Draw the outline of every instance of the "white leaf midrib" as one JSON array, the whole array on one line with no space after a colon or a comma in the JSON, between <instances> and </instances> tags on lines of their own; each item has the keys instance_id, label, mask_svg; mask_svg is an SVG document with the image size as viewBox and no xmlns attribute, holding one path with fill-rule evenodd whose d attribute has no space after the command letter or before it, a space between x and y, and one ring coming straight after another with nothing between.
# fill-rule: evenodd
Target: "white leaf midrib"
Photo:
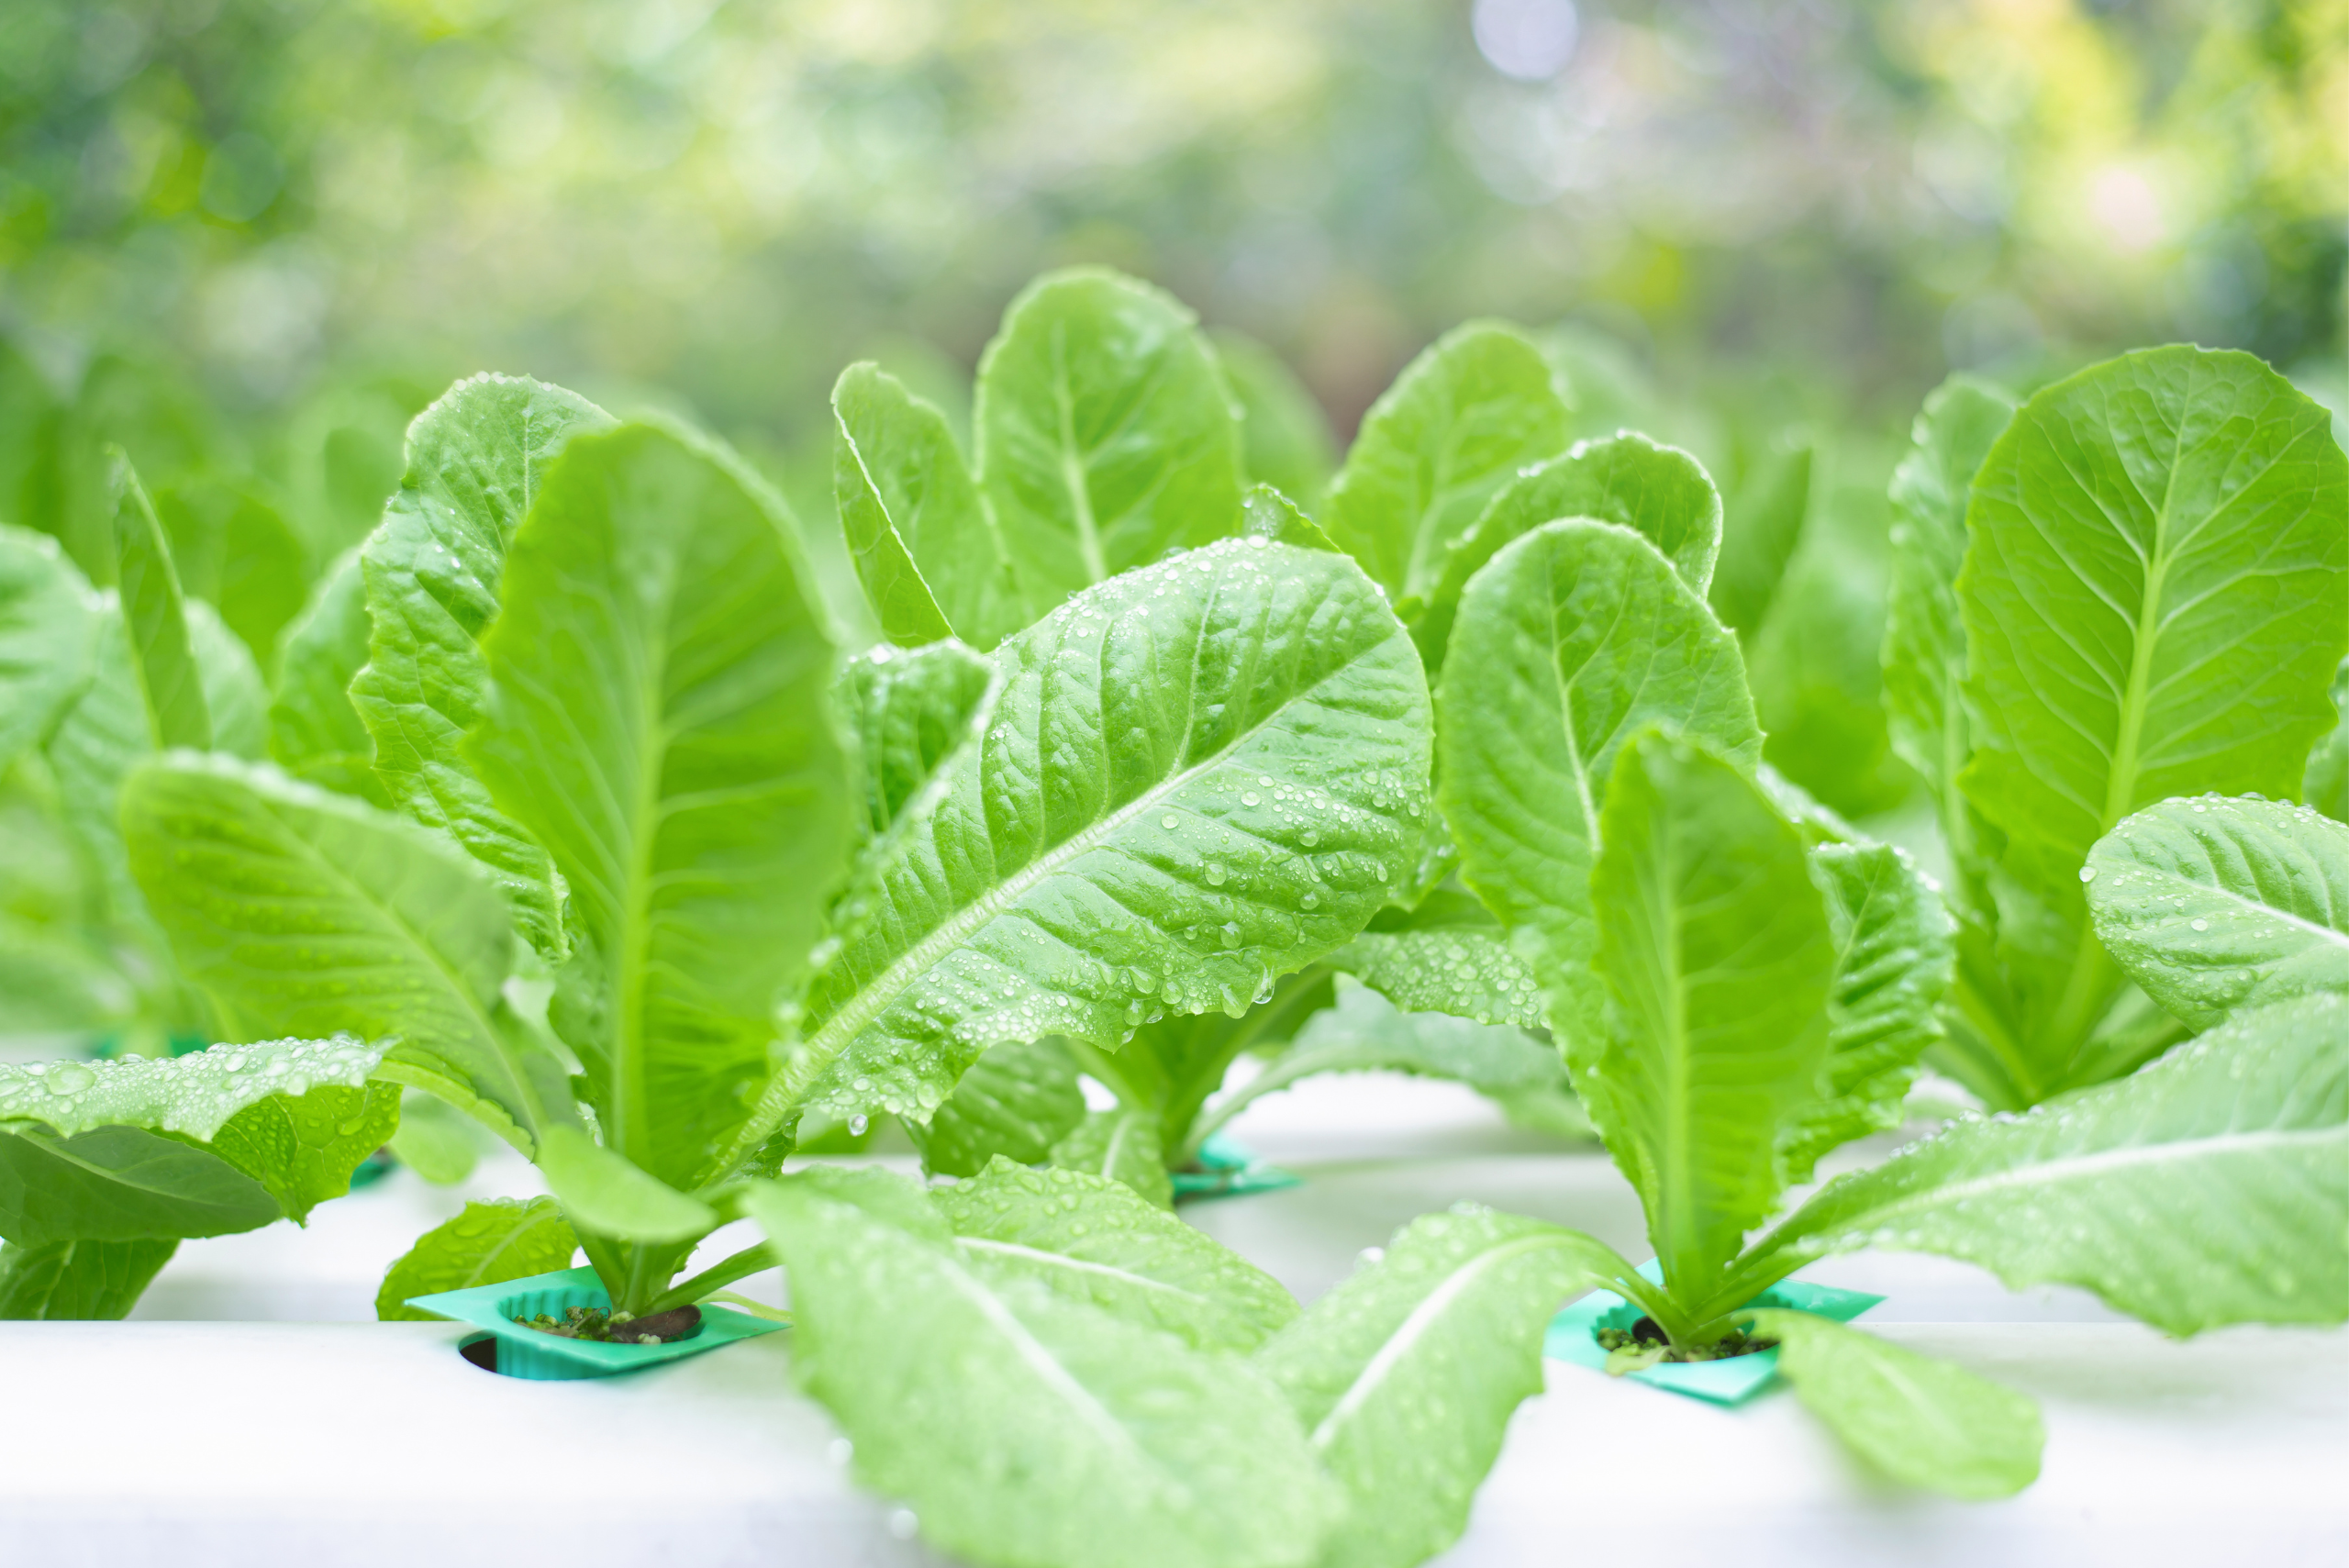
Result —
<instances>
[{"instance_id":1,"label":"white leaf midrib","mask_svg":"<svg viewBox=\"0 0 2349 1568\"><path fill-rule=\"evenodd\" d=\"M1920 1192L1902 1195L1800 1240L1809 1242L1876 1229L1904 1214L1956 1207L1962 1200L2021 1189L2058 1186L2124 1169L2302 1147L2321 1147L2329 1141L2349 1142L2349 1127L2334 1126L2233 1132L2056 1157L1954 1183L1936 1184Z\"/></svg>"},{"instance_id":2,"label":"white leaf midrib","mask_svg":"<svg viewBox=\"0 0 2349 1568\"><path fill-rule=\"evenodd\" d=\"M956 1246L971 1251L998 1254L1051 1268L1110 1278L1134 1286L1175 1296L1190 1302L1212 1305L1211 1299L1198 1292L1123 1268L1022 1244L971 1236L957 1236Z\"/></svg>"},{"instance_id":3,"label":"white leaf midrib","mask_svg":"<svg viewBox=\"0 0 2349 1568\"><path fill-rule=\"evenodd\" d=\"M1342 1428L1375 1395L1430 1329L1481 1277L1511 1259L1538 1250L1562 1245L1556 1237L1538 1235L1520 1239L1488 1250L1455 1270L1443 1283L1420 1300L1384 1341L1310 1435L1310 1445L1318 1454L1326 1452L1335 1441Z\"/></svg>"}]
</instances>

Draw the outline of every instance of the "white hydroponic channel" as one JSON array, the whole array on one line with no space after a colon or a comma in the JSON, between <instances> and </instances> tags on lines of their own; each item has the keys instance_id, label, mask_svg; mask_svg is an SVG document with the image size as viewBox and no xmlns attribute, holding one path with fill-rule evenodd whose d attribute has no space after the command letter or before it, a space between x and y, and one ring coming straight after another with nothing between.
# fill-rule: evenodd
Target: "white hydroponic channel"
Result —
<instances>
[{"instance_id":1,"label":"white hydroponic channel","mask_svg":"<svg viewBox=\"0 0 2349 1568\"><path fill-rule=\"evenodd\" d=\"M910 1514L850 1486L829 1419L790 1388L788 1334L620 1379L546 1385L489 1376L459 1360L453 1326L373 1323L373 1295L384 1262L467 1198L540 1191L531 1167L511 1158L488 1162L463 1189L430 1189L406 1172L319 1209L307 1235L286 1227L185 1245L128 1324L0 1325L15 1408L42 1417L0 1424L0 1562L240 1568L256 1563L367 1565L902 1564L931 1563ZM1800 1568L2282 1564L2349 1562L2349 1341L2337 1334L2243 1327L2178 1345L2071 1290L2006 1291L1987 1274L1943 1260L1881 1253L1828 1260L1804 1276L1888 1296L1863 1322L1899 1343L1973 1367L2038 1398L2049 1429L2043 1479L2015 1499L1968 1505L1898 1491L1864 1477L1783 1388L1731 1412L1553 1362L1547 1394L1522 1407L1449 1568L1552 1567L1567 1561ZM1319 1080L1256 1104L1233 1127L1242 1142L1308 1178L1299 1188L1189 1207L1186 1215L1310 1300L1411 1217L1465 1197L1575 1226L1643 1257L1638 1204L1602 1153L1569 1152L1513 1129L1464 1088L1375 1074ZM781 1281L769 1273L740 1288L776 1300ZM721 1231L709 1260L741 1243Z\"/></svg>"}]
</instances>

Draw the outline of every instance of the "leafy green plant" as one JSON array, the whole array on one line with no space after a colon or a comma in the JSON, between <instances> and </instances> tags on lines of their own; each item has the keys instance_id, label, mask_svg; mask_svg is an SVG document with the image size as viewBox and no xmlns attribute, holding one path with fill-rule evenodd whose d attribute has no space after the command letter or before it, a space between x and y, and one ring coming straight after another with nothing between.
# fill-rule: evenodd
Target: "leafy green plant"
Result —
<instances>
[{"instance_id":1,"label":"leafy green plant","mask_svg":"<svg viewBox=\"0 0 2349 1568\"><path fill-rule=\"evenodd\" d=\"M1754 773L1759 740L1736 646L1677 568L1643 539L1613 525L1571 519L1543 525L1501 551L1467 584L1438 694L1441 799L1462 851L1464 878L1498 915L1542 990L1587 1115L1645 1204L1659 1273L1617 1285L1656 1324L1658 1353L1698 1360L1748 1333L1784 1342L1783 1370L1814 1410L1882 1468L1974 1496L2013 1491L2035 1473L2038 1427L2024 1408L1954 1371L1904 1373L1855 1332L1748 1308L1763 1290L1804 1263L1844 1248L1888 1245L1946 1252L1988 1267L2014 1284L2060 1278L2178 1334L2234 1321L2340 1321L2343 1270L2320 1240L2321 1262L2277 1267L2283 1237L2332 1238L2349 1206L2340 1182L2319 1175L2344 1136L2338 1062L2320 1067L2322 1018L2310 1012L2251 1012L2139 1075L2013 1121L1965 1121L1869 1170L1838 1177L1756 1242L1746 1242L1824 1152L1861 1133L1897 1125L1904 1087L1939 1033L1935 1009L1953 966L1950 924L1921 881L1891 850L1861 843ZM2207 1188L2175 1169L2260 1193L2254 1215L2213 1213ZM1888 1418L1885 1389L1940 1410L1927 1423ZM1929 1433L1951 1446L1946 1468L1919 1451Z\"/></svg>"},{"instance_id":2,"label":"leafy green plant","mask_svg":"<svg viewBox=\"0 0 2349 1568\"><path fill-rule=\"evenodd\" d=\"M226 600L238 550L273 535L251 515L155 509L116 471L114 588L94 595L58 550L0 532L0 764L27 805L72 826L90 884L154 955L155 991L207 1039L285 1038L173 1059L0 1069L0 1297L9 1311L120 1313L180 1239L303 1218L384 1140L406 1135L420 1165L462 1114L535 1161L552 1195L477 1205L419 1239L377 1304L567 1264L584 1248L615 1308L643 1316L781 1262L792 1278L796 1375L843 1428L860 1479L904 1500L941 1547L986 1562L1405 1566L1462 1529L1511 1411L1540 1385L1542 1331L1564 1297L1604 1286L1651 1321L1618 1355L1700 1359L1776 1345L1781 1370L1846 1443L1889 1475L1964 1496L2003 1496L2036 1474L2042 1435L2030 1403L1764 1294L1796 1268L1868 1245L1937 1251L2015 1282L2081 1284L2179 1335L2236 1321L2340 1322L2348 1074L2337 887L2349 887L2342 828L2255 799L2126 807L2071 865L2077 940L2204 1033L2119 1080L2019 1116L1962 1121L1779 1212L1838 1147L1899 1125L1954 988L1962 1029L2077 820L1987 804L2016 758L2078 762L2003 680L2045 564L2033 519L2089 526L2039 460L1983 439L1982 521L1951 520L1965 429L1905 473L1907 509L1938 496L1937 576L1911 562L1888 680L1916 765L1966 807L1956 919L1899 851L1871 841L1765 766L1737 631L1766 628L1811 508L1807 454L1752 479L1746 538L1686 453L1584 425L1561 347L1480 323L1444 339L1397 380L1328 485L1292 391L1154 290L1090 271L1041 279L980 365L970 466L946 417L872 366L851 367L834 397L843 537L875 617L893 639L848 658L779 500L729 448L661 420L619 420L559 387L495 375L460 383L411 426L400 486L369 535L294 607L283 578L238 599L240 626L282 625L282 657L256 659L179 574L179 550ZM1595 1129L1643 1202L1652 1270L1586 1236L1466 1205L1422 1218L1310 1308L1168 1211L1170 1179L1241 1107L1315 1073L1372 1067L1449 1076L1553 1128ZM2254 635L2276 704L2168 706L2200 667L2143 654L2140 759L2185 758L2187 726L2238 736L2243 777L2305 766L2343 650L2258 640L2331 606L2343 565L2331 541L2273 528L2277 621ZM2338 455L2223 476L2297 449L2292 410L2210 435L2202 489L2339 517ZM806 1129L889 1114L912 1129L929 1172L783 1170ZM2200 575L2209 519L2165 570L2210 592L2146 613L2161 639L2249 571ZM2043 394L2035 430L2087 430L2134 462L2148 449L2063 402L2110 369ZM2206 360L2121 361L2150 409ZM696 1246L737 1217L764 1240L686 1276Z\"/></svg>"},{"instance_id":3,"label":"leafy green plant","mask_svg":"<svg viewBox=\"0 0 2349 1568\"><path fill-rule=\"evenodd\" d=\"M805 1113L930 1115L985 1048L1053 1036L1108 1049L1155 1017L1245 1009L1281 976L1343 944L1383 901L1385 877L1414 854L1429 740L1424 684L1404 632L1345 558L1252 536L1230 538L1092 587L983 655L955 642L875 651L845 666L774 497L729 453L674 428L618 424L570 395L532 383L477 377L418 417L404 485L361 553L371 640L349 686L394 811L239 759L173 751L133 774L123 808L133 865L182 962L239 1030L340 1029L396 1041L376 1073L466 1108L536 1159L618 1307L641 1312L665 1295L693 1245L732 1213L744 1175L775 1169ZM350 741L340 721L316 724L330 782ZM1024 428L1008 391L991 400L999 428ZM1151 473L1128 462L1117 481L1152 493ZM1239 532L1238 490L1212 502ZM1198 461L1174 440L1167 466Z\"/></svg>"},{"instance_id":4,"label":"leafy green plant","mask_svg":"<svg viewBox=\"0 0 2349 1568\"><path fill-rule=\"evenodd\" d=\"M1048 275L1015 301L980 365L976 402L984 460L977 475L966 470L945 417L869 363L850 368L834 390L836 503L875 619L898 640L925 645L953 636L984 648L1078 583L1197 540L1200 526L1323 551L1350 538L1367 564L1403 573L1381 584L1408 622L1457 596L1437 575L1497 490L1508 496L1483 536L1494 539L1564 496L1587 508L1642 512L1659 530L1718 528L1718 503L1694 462L1633 437L1601 442L1507 486L1519 463L1557 452L1568 417L1548 365L1528 339L1497 324L1465 328L1428 351L1374 413L1331 491L1329 535L1268 486L1241 493L1228 453L1243 450L1252 476L1281 475L1319 493L1324 470L1289 390L1244 342L1211 349L1179 306L1141 284L1085 270ZM1138 998L1122 1043L1018 1042L983 1058L949 1101L909 1125L932 1173L974 1175L995 1153L1125 1173L1147 1194L1165 1197L1168 1170L1194 1166L1208 1136L1250 1101L1313 1072L1386 1068L1456 1078L1486 1090L1541 1126L1579 1128L1555 1053L1517 1026L1536 1020L1519 1008L1479 1029L1420 1010L1403 1016L1365 992L1333 1012L1330 973L1318 968L1222 995L1212 1012L1190 1017ZM1296 841L1268 844L1228 829L1208 849L1205 875L1238 903L1261 899L1283 864L1317 864L1335 844L1322 801L1298 796ZM1397 919L1448 862L1441 852L1375 866ZM1371 774L1373 791L1442 839L1401 773ZM1207 1109L1238 1057L1268 1058L1252 1084ZM1279 814L1289 795L1263 773L1241 801ZM1117 1105L1087 1117L1079 1075L1107 1087ZM1325 895L1309 886L1294 896L1308 911Z\"/></svg>"},{"instance_id":5,"label":"leafy green plant","mask_svg":"<svg viewBox=\"0 0 2349 1568\"><path fill-rule=\"evenodd\" d=\"M2176 347L2131 353L2045 388L2016 409L1996 387L1959 379L1929 400L1892 492L1899 524L1884 664L1894 743L1929 784L1957 873L1949 897L1960 922L1960 962L1941 1063L1995 1108L2019 1108L2126 1073L2178 1039L2178 1026L2132 988L2092 928L2087 905L2089 848L2134 812L2173 795L2297 795L2337 714L2329 695L2349 631L2349 469L2322 409L2251 356Z\"/></svg>"}]
</instances>

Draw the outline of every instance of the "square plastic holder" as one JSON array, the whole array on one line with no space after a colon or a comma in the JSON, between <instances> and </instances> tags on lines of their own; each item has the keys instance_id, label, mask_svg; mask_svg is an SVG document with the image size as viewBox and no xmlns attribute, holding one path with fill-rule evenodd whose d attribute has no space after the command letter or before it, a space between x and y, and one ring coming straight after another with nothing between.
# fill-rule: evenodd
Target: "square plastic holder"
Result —
<instances>
[{"instance_id":1,"label":"square plastic holder","mask_svg":"<svg viewBox=\"0 0 2349 1568\"><path fill-rule=\"evenodd\" d=\"M1659 1363L1624 1375L1640 1382L1716 1405L1735 1407L1763 1391L1776 1377L1777 1350L1773 1349L1713 1362ZM1544 1336L1544 1356L1604 1372L1609 1353L1598 1343L1595 1332L1603 1328L1629 1329L1645 1313L1618 1294L1601 1289L1569 1305L1553 1318ZM1786 1280L1769 1288L1746 1305L1753 1307L1779 1307L1806 1311L1841 1322L1850 1322L1886 1298L1879 1296ZM1642 1277L1661 1283L1660 1264L1653 1259L1638 1269Z\"/></svg>"},{"instance_id":2,"label":"square plastic holder","mask_svg":"<svg viewBox=\"0 0 2349 1568\"><path fill-rule=\"evenodd\" d=\"M498 1341L497 1370L500 1374L545 1381L615 1375L701 1353L786 1327L721 1307L702 1305L700 1329L686 1339L650 1346L571 1339L546 1333L513 1320L543 1313L558 1318L572 1306L609 1310L608 1295L593 1267L584 1266L479 1286L409 1298L407 1306L484 1329Z\"/></svg>"},{"instance_id":3,"label":"square plastic holder","mask_svg":"<svg viewBox=\"0 0 2349 1568\"><path fill-rule=\"evenodd\" d=\"M1240 1195L1301 1185L1301 1177L1261 1161L1256 1155L1219 1131L1207 1138L1197 1155L1198 1171L1180 1171L1170 1173L1173 1193L1178 1201Z\"/></svg>"}]
</instances>

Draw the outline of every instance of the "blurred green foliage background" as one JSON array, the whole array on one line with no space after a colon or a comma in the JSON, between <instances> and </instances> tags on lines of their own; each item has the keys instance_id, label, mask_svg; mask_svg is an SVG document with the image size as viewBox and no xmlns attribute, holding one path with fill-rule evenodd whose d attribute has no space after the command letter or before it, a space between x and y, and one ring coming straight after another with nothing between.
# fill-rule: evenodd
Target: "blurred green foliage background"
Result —
<instances>
[{"instance_id":1,"label":"blurred green foliage background","mask_svg":"<svg viewBox=\"0 0 2349 1568\"><path fill-rule=\"evenodd\" d=\"M2250 348L2338 397L2349 188L2349 6L2337 0L9 0L0 21L0 517L57 532L98 582L109 576L99 443L121 441L158 496L190 572L267 664L308 579L368 528L397 476L404 421L455 376L493 368L562 381L617 408L666 404L710 423L779 473L819 554L832 550L825 395L841 365L872 355L952 410L1005 301L1042 268L1098 261L1152 278L1292 366L1341 438L1409 354L1460 318L1495 314L1548 328L1596 424L1616 417L1694 449L1722 481L1733 527L1785 513L1802 528L1768 623L1746 629L1778 762L1846 810L1884 810L1908 787L1874 710L1886 478L1921 394L1954 367L2024 384L2122 347L2181 339ZM303 551L302 581L238 578L283 533Z\"/></svg>"}]
</instances>

